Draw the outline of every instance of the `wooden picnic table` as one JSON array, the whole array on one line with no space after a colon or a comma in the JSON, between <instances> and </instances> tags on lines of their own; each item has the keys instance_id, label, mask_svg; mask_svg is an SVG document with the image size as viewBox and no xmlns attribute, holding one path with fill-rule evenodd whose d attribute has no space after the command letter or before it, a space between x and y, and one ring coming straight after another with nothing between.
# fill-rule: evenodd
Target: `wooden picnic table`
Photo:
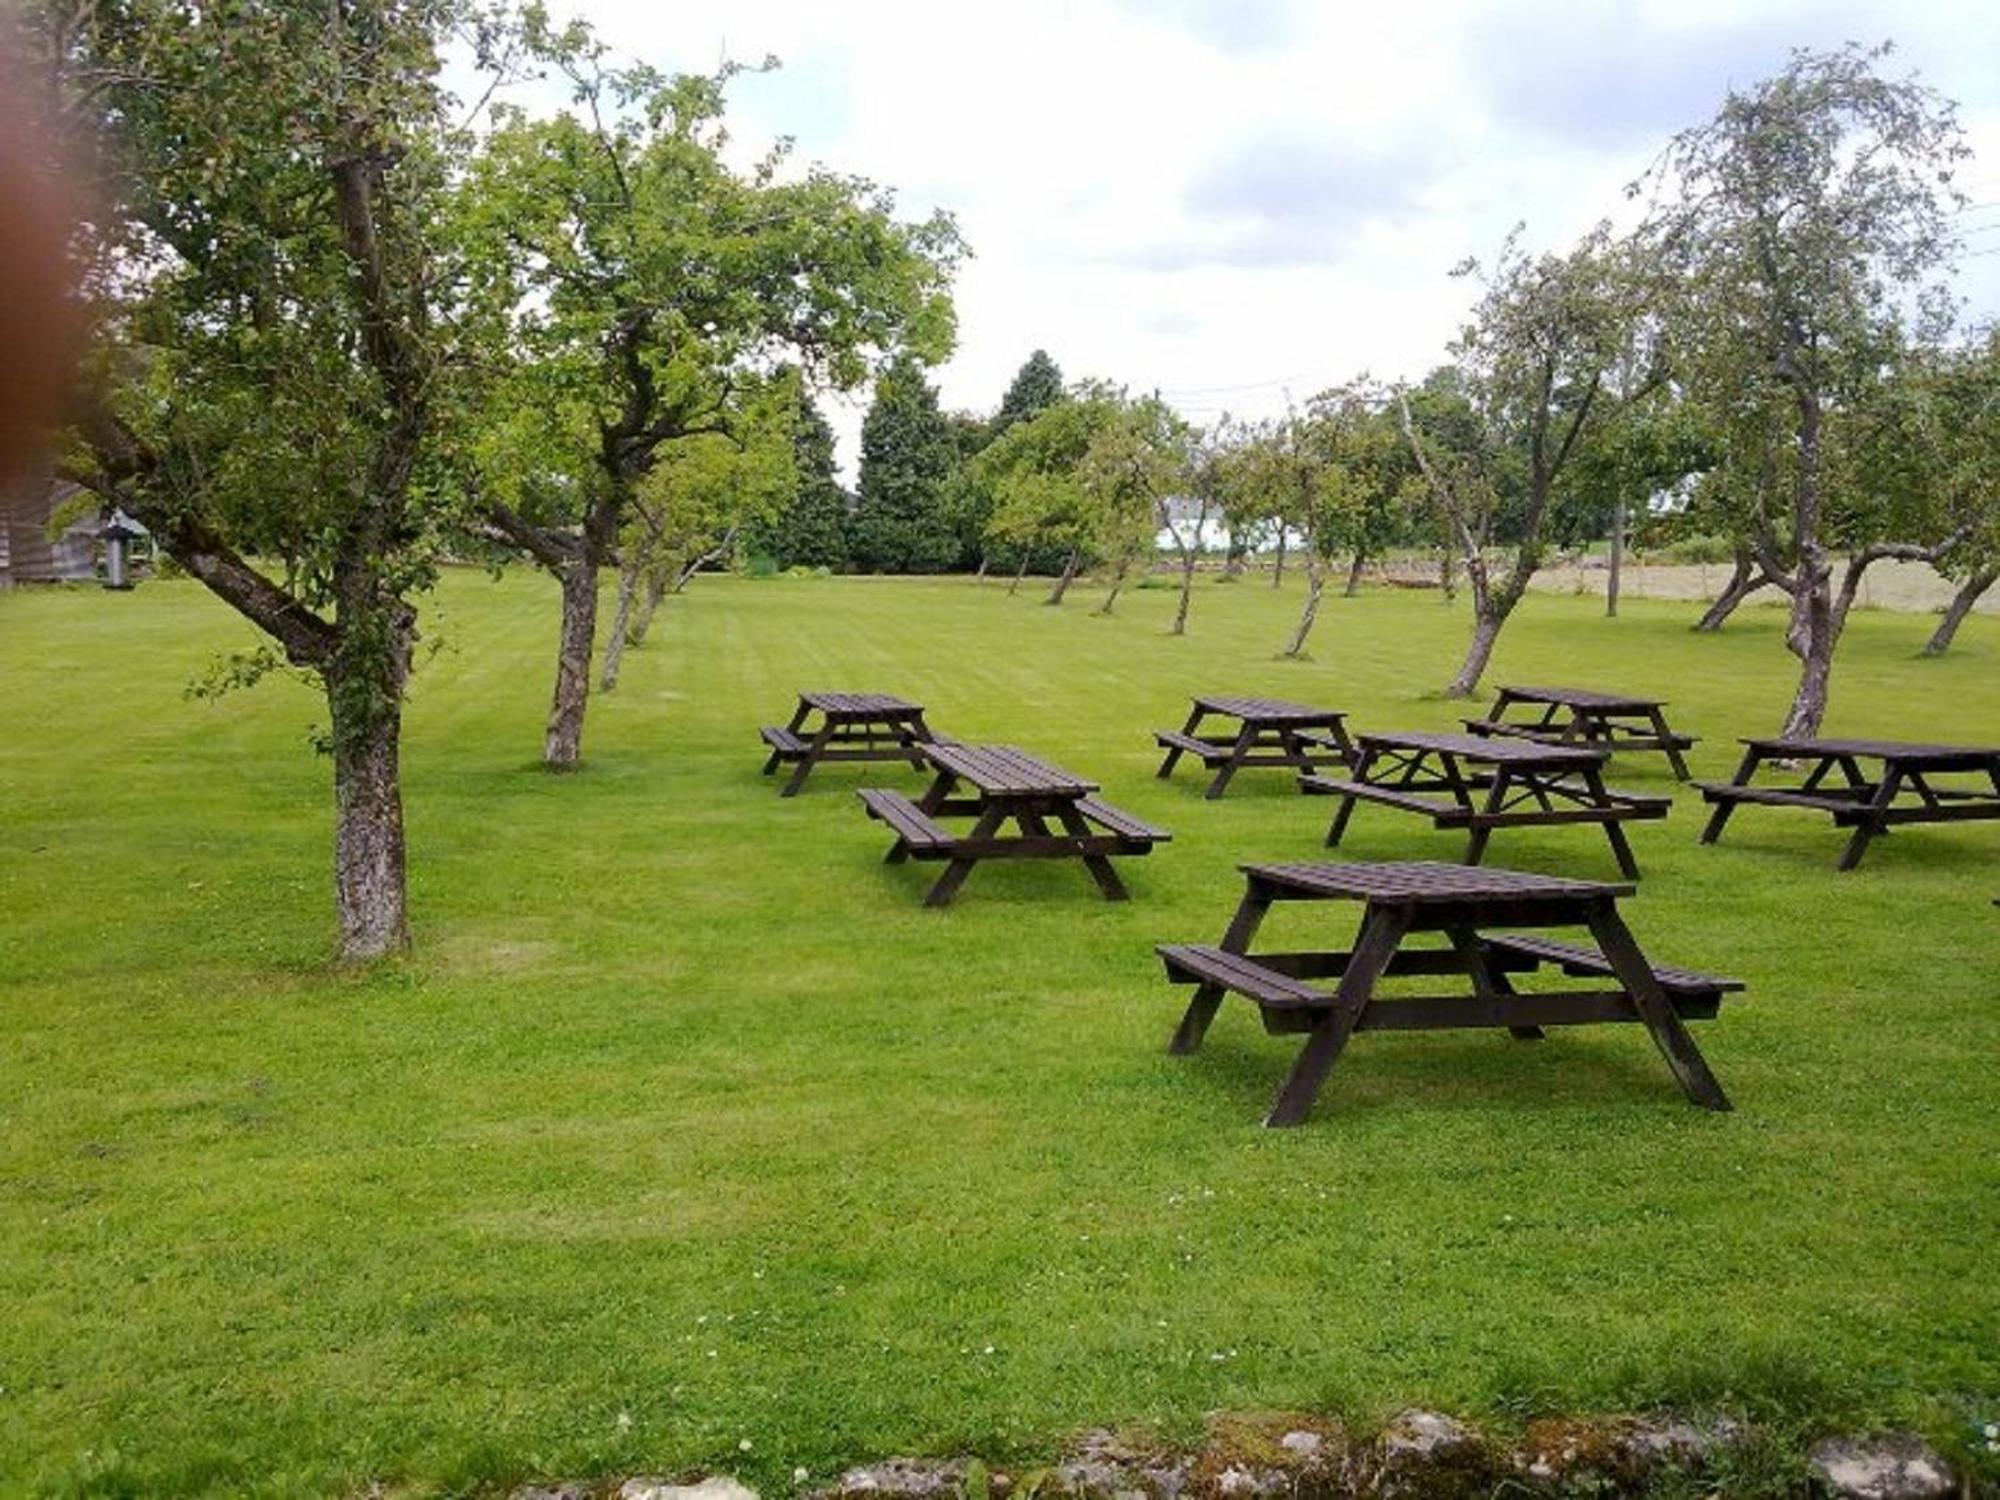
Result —
<instances>
[{"instance_id":1,"label":"wooden picnic table","mask_svg":"<svg viewBox=\"0 0 2000 1500\"><path fill-rule=\"evenodd\" d=\"M759 736L771 749L762 771L767 777L788 762L795 767L781 790L784 797L796 795L815 766L836 761L901 761L921 770L925 764L918 748L939 738L926 724L922 706L892 695L876 693L802 692L790 721L785 726L762 726ZM808 719L816 712L820 717L817 726L808 727Z\"/></svg>"},{"instance_id":2,"label":"wooden picnic table","mask_svg":"<svg viewBox=\"0 0 2000 1500\"><path fill-rule=\"evenodd\" d=\"M925 906L946 906L980 860L1080 858L1108 900L1125 900L1129 894L1109 861L1109 856L1143 855L1172 835L1094 797L1099 785L1012 747L932 743L918 749L937 773L930 787L915 801L894 790L867 788L858 793L869 815L889 826L896 836L885 862L898 864L910 858L949 861L925 897ZM957 835L937 820L967 815L975 820L969 834ZM1019 827L1018 835L1002 834L1009 820ZM953 796L962 783L972 791L971 796Z\"/></svg>"},{"instance_id":3,"label":"wooden picnic table","mask_svg":"<svg viewBox=\"0 0 2000 1500\"><path fill-rule=\"evenodd\" d=\"M1504 1028L1517 1040L1541 1039L1544 1026L1635 1021L1646 1027L1689 1100L1706 1109L1727 1110L1730 1104L1683 1023L1717 1015L1722 994L1744 988L1739 981L1649 962L1615 906L1633 887L1430 862L1243 865L1248 888L1222 939L1216 946L1162 945L1157 949L1171 983L1195 985L1194 994L1167 1050L1177 1055L1196 1051L1227 992L1242 995L1258 1007L1267 1033L1304 1035L1307 1040L1263 1123L1286 1127L1302 1123L1351 1034L1358 1031ZM1251 944L1268 909L1278 901L1362 902L1358 932L1349 950L1251 952ZM1378 980L1405 975L1462 975L1470 993L1377 995ZM1611 980L1605 988L1521 993L1511 979L1546 965L1572 977ZM1595 948L1507 929L1587 928ZM1441 933L1447 946L1404 948L1404 939L1415 933ZM1308 982L1336 977L1331 990Z\"/></svg>"},{"instance_id":4,"label":"wooden picnic table","mask_svg":"<svg viewBox=\"0 0 2000 1500\"><path fill-rule=\"evenodd\" d=\"M1156 731L1155 741L1167 750L1157 776L1169 778L1182 755L1191 755L1216 772L1204 795L1209 799L1220 798L1237 771L1245 767L1283 767L1302 772L1347 764L1353 753L1341 712L1280 700L1255 697L1208 695L1194 697L1190 714L1180 731ZM1197 733L1204 720L1211 717L1237 720L1240 726L1232 734Z\"/></svg>"},{"instance_id":5,"label":"wooden picnic table","mask_svg":"<svg viewBox=\"0 0 2000 1500\"><path fill-rule=\"evenodd\" d=\"M1629 879L1639 879L1639 868L1621 823L1631 820L1664 818L1671 799L1609 789L1601 776L1608 754L1605 750L1465 734L1369 731L1358 736L1355 762L1349 777L1301 776L1305 790L1339 795L1343 799L1326 836L1328 847L1339 845L1357 801L1363 800L1430 816L1436 828L1470 830L1464 863L1478 865L1495 828L1592 823L1603 828L1621 871Z\"/></svg>"},{"instance_id":6,"label":"wooden picnic table","mask_svg":"<svg viewBox=\"0 0 2000 1500\"><path fill-rule=\"evenodd\" d=\"M1696 744L1694 737L1673 731L1665 719L1666 700L1563 687L1504 685L1484 718L1464 720L1465 727L1474 734L1507 736L1544 743L1601 748L1611 752L1664 751L1678 780L1688 780L1690 773L1682 752ZM1508 712L1518 704L1530 708L1530 717L1509 719Z\"/></svg>"},{"instance_id":7,"label":"wooden picnic table","mask_svg":"<svg viewBox=\"0 0 2000 1500\"><path fill-rule=\"evenodd\" d=\"M1705 845L1717 841L1735 808L1743 803L1802 808L1830 813L1836 826L1851 826L1854 830L1837 868L1844 871L1857 867L1871 839L1900 824L2000 819L2000 748L1876 740L1777 737L1741 740L1746 751L1730 783L1696 783L1714 810L1700 838ZM1802 779L1786 785L1752 784L1759 770L1774 763L1807 764ZM1939 775L1968 775L1985 780L1990 785L1935 784ZM1862 770L1861 761L1880 762L1881 774L1872 781ZM1830 785L1827 778L1837 769L1841 780Z\"/></svg>"}]
</instances>

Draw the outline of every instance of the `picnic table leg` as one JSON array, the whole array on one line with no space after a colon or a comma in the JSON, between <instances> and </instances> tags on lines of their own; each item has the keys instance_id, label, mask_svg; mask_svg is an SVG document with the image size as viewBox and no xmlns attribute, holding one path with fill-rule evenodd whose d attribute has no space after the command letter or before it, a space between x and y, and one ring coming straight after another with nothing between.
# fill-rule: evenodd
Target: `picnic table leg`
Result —
<instances>
[{"instance_id":1,"label":"picnic table leg","mask_svg":"<svg viewBox=\"0 0 2000 1500\"><path fill-rule=\"evenodd\" d=\"M1221 986L1211 983L1199 984L1167 1048L1169 1055L1187 1055L1197 1050L1226 993ZM1224 952L1241 955L1246 951L1271 904L1270 898L1252 881L1219 945Z\"/></svg>"},{"instance_id":2,"label":"picnic table leg","mask_svg":"<svg viewBox=\"0 0 2000 1500\"><path fill-rule=\"evenodd\" d=\"M1647 711L1651 722L1677 779L1684 782L1690 779L1690 772L1682 752L1666 722L1663 711L1660 707L1654 706Z\"/></svg>"},{"instance_id":3,"label":"picnic table leg","mask_svg":"<svg viewBox=\"0 0 2000 1500\"><path fill-rule=\"evenodd\" d=\"M1512 778L1508 768L1504 764L1495 768L1494 778L1483 813L1497 813L1503 808L1507 789ZM1474 826L1470 831L1463 863L1477 867L1482 861L1492 833L1490 826ZM1453 768L1450 775L1454 790L1462 803L1469 805L1471 801L1456 770L1456 763L1453 757L1443 756L1444 763Z\"/></svg>"},{"instance_id":4,"label":"picnic table leg","mask_svg":"<svg viewBox=\"0 0 2000 1500\"><path fill-rule=\"evenodd\" d=\"M1161 765L1156 774L1161 780L1169 777L1185 751L1178 745L1170 745ZM1181 730L1182 735L1193 735L1206 714L1206 710L1197 704L1190 712Z\"/></svg>"},{"instance_id":5,"label":"picnic table leg","mask_svg":"<svg viewBox=\"0 0 2000 1500\"><path fill-rule=\"evenodd\" d=\"M1358 798L1350 793L1343 793L1341 803L1331 822L1325 841L1326 847L1337 847L1342 840ZM1376 752L1371 748L1365 748L1357 754L1352 766L1351 777L1355 782L1367 782L1367 773L1376 757Z\"/></svg>"},{"instance_id":6,"label":"picnic table leg","mask_svg":"<svg viewBox=\"0 0 2000 1500\"><path fill-rule=\"evenodd\" d=\"M920 712L912 719L900 722L897 728L897 738L904 748L907 757L913 767L919 770L925 769L927 762L919 746L934 742L934 736Z\"/></svg>"},{"instance_id":7,"label":"picnic table leg","mask_svg":"<svg viewBox=\"0 0 2000 1500\"><path fill-rule=\"evenodd\" d=\"M1641 873L1628 837L1620 822L1613 817L1602 824L1622 874L1629 880L1641 879ZM1613 805L1613 800L1604 784L1601 768L1591 767L1581 775L1581 779L1597 804L1610 809Z\"/></svg>"},{"instance_id":8,"label":"picnic table leg","mask_svg":"<svg viewBox=\"0 0 2000 1500\"><path fill-rule=\"evenodd\" d=\"M1363 1011L1372 999L1373 989L1408 929L1409 915L1399 907L1370 907L1364 916L1356 941L1335 993L1332 1006L1318 1017L1300 1054L1263 1123L1274 1128L1302 1124Z\"/></svg>"},{"instance_id":9,"label":"picnic table leg","mask_svg":"<svg viewBox=\"0 0 2000 1500\"><path fill-rule=\"evenodd\" d=\"M1493 967L1484 944L1475 930L1468 925L1455 925L1448 930L1448 936L1455 950L1464 962L1476 996L1482 999L1497 999L1515 994L1512 984L1505 974ZM1535 1024L1508 1026L1509 1035L1518 1040L1545 1040L1545 1031Z\"/></svg>"},{"instance_id":10,"label":"picnic table leg","mask_svg":"<svg viewBox=\"0 0 2000 1500\"><path fill-rule=\"evenodd\" d=\"M808 706L802 699L798 704L785 727L788 732L795 734L803 724L810 711ZM762 775L771 776L782 762L782 753L775 745L763 768Z\"/></svg>"},{"instance_id":11,"label":"picnic table leg","mask_svg":"<svg viewBox=\"0 0 2000 1500\"><path fill-rule=\"evenodd\" d=\"M1588 920L1589 928L1689 1100L1704 1108L1725 1112L1732 1107L1613 903L1608 899L1594 904Z\"/></svg>"},{"instance_id":12,"label":"picnic table leg","mask_svg":"<svg viewBox=\"0 0 2000 1500\"><path fill-rule=\"evenodd\" d=\"M826 716L781 792L781 796L789 798L797 794L833 736L836 725L832 717Z\"/></svg>"},{"instance_id":13,"label":"picnic table leg","mask_svg":"<svg viewBox=\"0 0 2000 1500\"><path fill-rule=\"evenodd\" d=\"M924 897L925 907L942 907L949 904L973 868L976 858L953 858ZM1003 806L994 803L983 810L968 839L983 839L991 837L1005 818Z\"/></svg>"},{"instance_id":14,"label":"picnic table leg","mask_svg":"<svg viewBox=\"0 0 2000 1500\"><path fill-rule=\"evenodd\" d=\"M1083 855L1083 863L1094 879L1106 900L1123 901L1129 899L1129 893L1107 856L1099 854ZM1090 825L1072 805L1064 803L1054 808L1055 814L1067 832L1078 838L1092 837Z\"/></svg>"},{"instance_id":15,"label":"picnic table leg","mask_svg":"<svg viewBox=\"0 0 2000 1500\"><path fill-rule=\"evenodd\" d=\"M1717 802L1701 835L1699 842L1706 845L1717 841L1736 806L1734 801L1725 799ZM1750 782L1762 758L1760 750L1754 746L1746 747L1744 756L1729 785L1743 787Z\"/></svg>"},{"instance_id":16,"label":"picnic table leg","mask_svg":"<svg viewBox=\"0 0 2000 1500\"><path fill-rule=\"evenodd\" d=\"M1899 766L1891 763L1885 766L1883 777L1861 820L1857 825L1838 865L1840 871L1851 871L1860 863L1870 839L1887 831L1881 817L1889 809L1904 780L1904 773Z\"/></svg>"},{"instance_id":17,"label":"picnic table leg","mask_svg":"<svg viewBox=\"0 0 2000 1500\"><path fill-rule=\"evenodd\" d=\"M1210 785L1204 793L1205 800L1219 799L1247 755L1255 739L1256 730L1253 723L1246 719L1231 749L1229 756L1218 769Z\"/></svg>"}]
</instances>

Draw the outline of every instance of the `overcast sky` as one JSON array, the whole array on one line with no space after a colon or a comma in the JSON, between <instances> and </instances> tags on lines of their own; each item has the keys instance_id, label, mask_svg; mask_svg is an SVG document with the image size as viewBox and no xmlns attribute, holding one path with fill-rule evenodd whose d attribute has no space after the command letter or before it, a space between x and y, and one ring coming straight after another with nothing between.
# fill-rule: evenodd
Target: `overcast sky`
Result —
<instances>
[{"instance_id":1,"label":"overcast sky","mask_svg":"<svg viewBox=\"0 0 2000 1500\"><path fill-rule=\"evenodd\" d=\"M674 71L779 56L782 69L732 85L730 128L747 150L790 134L800 156L895 187L907 214L949 209L974 252L958 279L959 350L937 375L946 405L987 412L1031 348L1047 347L1068 377L1097 376L1160 392L1194 420L1266 413L1365 370L1386 377L1419 374L1439 359L1472 290L1446 273L1465 254L1489 254L1518 220L1531 247L1556 247L1623 204L1621 192L1676 128L1708 118L1726 90L1777 71L1791 46L1894 39L1898 71L1914 71L1959 104L1975 157L1960 178L1971 199L1961 288L1973 316L2000 315L2000 5L1996 0L1623 4L1570 0L1424 0L1364 6L1295 0L1020 0L982 4L913 0L571 1L617 50ZM860 404L833 410L850 468Z\"/></svg>"}]
</instances>

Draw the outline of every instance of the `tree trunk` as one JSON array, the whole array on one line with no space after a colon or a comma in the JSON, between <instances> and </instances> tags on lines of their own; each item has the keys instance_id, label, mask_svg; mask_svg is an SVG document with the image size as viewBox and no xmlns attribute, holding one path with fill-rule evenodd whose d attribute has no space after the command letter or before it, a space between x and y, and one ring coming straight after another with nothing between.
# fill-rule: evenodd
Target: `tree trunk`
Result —
<instances>
[{"instance_id":1,"label":"tree trunk","mask_svg":"<svg viewBox=\"0 0 2000 1500\"><path fill-rule=\"evenodd\" d=\"M1007 592L1011 596L1017 592L1029 565L1030 555L1028 551L1024 549L1020 563Z\"/></svg>"},{"instance_id":2,"label":"tree trunk","mask_svg":"<svg viewBox=\"0 0 2000 1500\"><path fill-rule=\"evenodd\" d=\"M1323 572L1310 554L1306 561L1307 591L1302 612L1293 634L1283 652L1286 658L1297 658L1301 656L1314 625L1323 590Z\"/></svg>"},{"instance_id":3,"label":"tree trunk","mask_svg":"<svg viewBox=\"0 0 2000 1500\"><path fill-rule=\"evenodd\" d=\"M1107 616L1111 614L1116 601L1125 583L1129 569L1129 562L1121 561L1115 570L1109 592L1101 604L1093 613L1102 616Z\"/></svg>"},{"instance_id":4,"label":"tree trunk","mask_svg":"<svg viewBox=\"0 0 2000 1500\"><path fill-rule=\"evenodd\" d=\"M399 773L401 682L407 670L407 651L402 664L367 662L351 673L330 665L325 677L332 729L336 826L334 858L340 958L368 961L407 948L410 940L406 914L405 843ZM395 680L396 692L382 692L376 682L385 667Z\"/></svg>"},{"instance_id":5,"label":"tree trunk","mask_svg":"<svg viewBox=\"0 0 2000 1500\"><path fill-rule=\"evenodd\" d=\"M1625 504L1622 498L1616 503L1613 511L1606 602L1606 616L1615 618L1618 612L1625 541Z\"/></svg>"},{"instance_id":6,"label":"tree trunk","mask_svg":"<svg viewBox=\"0 0 2000 1500\"><path fill-rule=\"evenodd\" d=\"M1049 596L1044 602L1048 605L1060 605L1077 572L1080 559L1079 549L1072 549L1066 559L1063 570Z\"/></svg>"},{"instance_id":7,"label":"tree trunk","mask_svg":"<svg viewBox=\"0 0 2000 1500\"><path fill-rule=\"evenodd\" d=\"M624 651L631 642L635 597L638 592L638 576L641 569L636 549L620 569L614 619L607 643L600 681L600 691L607 693L614 691L618 682Z\"/></svg>"},{"instance_id":8,"label":"tree trunk","mask_svg":"<svg viewBox=\"0 0 2000 1500\"><path fill-rule=\"evenodd\" d=\"M1185 634L1190 608L1192 587L1196 570L1196 555L1191 551L1183 558L1181 586L1175 613L1169 633L1177 636Z\"/></svg>"},{"instance_id":9,"label":"tree trunk","mask_svg":"<svg viewBox=\"0 0 2000 1500\"><path fill-rule=\"evenodd\" d=\"M1506 617L1504 613L1495 613L1483 609L1476 614L1473 633L1459 671L1445 689L1445 696L1451 698L1466 698L1472 696L1477 690Z\"/></svg>"},{"instance_id":10,"label":"tree trunk","mask_svg":"<svg viewBox=\"0 0 2000 1500\"><path fill-rule=\"evenodd\" d=\"M1274 588L1281 587L1287 552L1287 532L1285 526L1281 523L1278 530L1276 554L1272 582Z\"/></svg>"},{"instance_id":11,"label":"tree trunk","mask_svg":"<svg viewBox=\"0 0 2000 1500\"><path fill-rule=\"evenodd\" d=\"M590 686L590 669L594 646L599 570L587 559L579 559L561 573L561 621L556 678L551 712L545 739L544 765L552 770L570 771L579 764L582 731Z\"/></svg>"},{"instance_id":12,"label":"tree trunk","mask_svg":"<svg viewBox=\"0 0 2000 1500\"><path fill-rule=\"evenodd\" d=\"M1771 582L1769 576L1754 562L1749 549L1740 547L1736 551L1730 579L1716 599L1711 603L1694 627L1697 632L1711 633L1717 631L1746 598Z\"/></svg>"},{"instance_id":13,"label":"tree trunk","mask_svg":"<svg viewBox=\"0 0 2000 1500\"><path fill-rule=\"evenodd\" d=\"M990 559L986 553L982 551L974 575L974 584L982 584L987 573Z\"/></svg>"},{"instance_id":14,"label":"tree trunk","mask_svg":"<svg viewBox=\"0 0 2000 1500\"><path fill-rule=\"evenodd\" d=\"M1801 675L1780 735L1787 738L1812 738L1818 735L1827 709L1832 662L1842 622L1833 601L1828 568L1802 556L1786 644L1801 661Z\"/></svg>"},{"instance_id":15,"label":"tree trunk","mask_svg":"<svg viewBox=\"0 0 2000 1500\"><path fill-rule=\"evenodd\" d=\"M1447 604L1455 602L1456 584L1453 553L1448 546L1441 551L1440 560L1440 582L1442 601Z\"/></svg>"},{"instance_id":16,"label":"tree trunk","mask_svg":"<svg viewBox=\"0 0 2000 1500\"><path fill-rule=\"evenodd\" d=\"M1966 579L1947 607L1940 623L1924 649L1924 655L1937 656L1948 650L1959 627L1982 595L2000 579L2000 567L1977 570Z\"/></svg>"},{"instance_id":17,"label":"tree trunk","mask_svg":"<svg viewBox=\"0 0 2000 1500\"><path fill-rule=\"evenodd\" d=\"M1358 546L1353 554L1344 589L1344 596L1350 598L1357 596L1365 563L1365 551Z\"/></svg>"},{"instance_id":18,"label":"tree trunk","mask_svg":"<svg viewBox=\"0 0 2000 1500\"><path fill-rule=\"evenodd\" d=\"M628 628L628 644L633 648L643 647L655 614L666 593L670 577L670 569L656 561L646 569L645 587L633 619Z\"/></svg>"}]
</instances>

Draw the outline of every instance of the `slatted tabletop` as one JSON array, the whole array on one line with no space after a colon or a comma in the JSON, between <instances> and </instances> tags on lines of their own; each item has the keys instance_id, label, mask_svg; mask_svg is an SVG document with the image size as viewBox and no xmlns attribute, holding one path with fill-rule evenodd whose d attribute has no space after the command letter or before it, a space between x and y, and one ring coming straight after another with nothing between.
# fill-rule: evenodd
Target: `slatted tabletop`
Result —
<instances>
[{"instance_id":1,"label":"slatted tabletop","mask_svg":"<svg viewBox=\"0 0 2000 1500\"><path fill-rule=\"evenodd\" d=\"M1422 904L1532 899L1565 899L1588 900L1629 895L1637 889L1634 885L1553 877L1535 873L1428 861L1394 862L1304 862L1239 866L1247 876L1286 889L1334 898L1417 905Z\"/></svg>"},{"instance_id":2,"label":"slatted tabletop","mask_svg":"<svg viewBox=\"0 0 2000 1500\"><path fill-rule=\"evenodd\" d=\"M1011 746L930 745L923 747L923 753L934 767L972 784L989 797L1032 796L1084 796L1098 789L1098 783L1078 776Z\"/></svg>"},{"instance_id":3,"label":"slatted tabletop","mask_svg":"<svg viewBox=\"0 0 2000 1500\"><path fill-rule=\"evenodd\" d=\"M1192 699L1195 704L1211 713L1258 722L1303 724L1309 726L1329 725L1344 720L1346 713L1289 701L1257 697L1219 695L1197 695Z\"/></svg>"},{"instance_id":4,"label":"slatted tabletop","mask_svg":"<svg viewBox=\"0 0 2000 1500\"><path fill-rule=\"evenodd\" d=\"M924 711L922 706L893 695L877 693L849 693L818 691L799 694L801 703L828 715L898 719L921 715Z\"/></svg>"},{"instance_id":5,"label":"slatted tabletop","mask_svg":"<svg viewBox=\"0 0 2000 1500\"><path fill-rule=\"evenodd\" d=\"M1567 707L1611 711L1643 712L1666 706L1667 699L1626 695L1579 688L1525 685L1504 685L1499 689L1502 694L1517 701L1560 705Z\"/></svg>"},{"instance_id":6,"label":"slatted tabletop","mask_svg":"<svg viewBox=\"0 0 2000 1500\"><path fill-rule=\"evenodd\" d=\"M1429 751L1480 763L1550 767L1602 765L1609 757L1606 751L1578 746L1555 746L1532 741L1489 738L1471 734L1416 732L1365 732L1356 737L1363 749L1372 746Z\"/></svg>"},{"instance_id":7,"label":"slatted tabletop","mask_svg":"<svg viewBox=\"0 0 2000 1500\"><path fill-rule=\"evenodd\" d=\"M1740 742L1770 756L1825 757L1849 756L1895 762L1918 769L1981 769L2000 761L2000 747L1881 740L1777 737L1773 738L1745 738Z\"/></svg>"}]
</instances>

